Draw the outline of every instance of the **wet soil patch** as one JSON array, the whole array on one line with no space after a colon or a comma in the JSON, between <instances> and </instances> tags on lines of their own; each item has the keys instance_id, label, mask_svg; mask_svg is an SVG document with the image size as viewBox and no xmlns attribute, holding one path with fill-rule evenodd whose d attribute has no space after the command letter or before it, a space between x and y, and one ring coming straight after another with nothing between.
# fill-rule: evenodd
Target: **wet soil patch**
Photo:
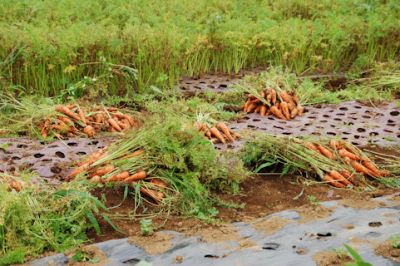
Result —
<instances>
[{"instance_id":1,"label":"wet soil patch","mask_svg":"<svg viewBox=\"0 0 400 266\"><path fill-rule=\"evenodd\" d=\"M298 182L297 178L288 176L283 177L277 176L256 176L242 183L239 195L217 194L220 199L237 205L244 204L244 208L234 208L218 207L217 220L213 223L206 223L194 218L188 218L173 214L168 216L160 215L151 217L156 230L172 230L189 235L202 235L204 241L217 241L224 238L235 239L245 247L253 245L238 236L236 231L226 223L243 221L260 227L264 225L260 219L270 214L284 210L291 209L298 211L301 217L300 223L325 218L332 210L324 207L315 202L311 203L308 196L312 195L318 201L325 201L343 199L361 200L368 203L378 191L380 196L392 194L397 190L391 189L384 189L368 193L359 193L349 190L336 190L327 185L320 184L305 186ZM141 235L139 219L127 219L133 216L134 203L132 197L128 197L125 201L121 202L124 194L124 187L98 190L93 194L105 198L107 207L120 206L111 210L111 218L113 222L124 234L117 232L107 223L100 220L103 235L97 236L94 231L89 232L89 236L95 243L107 240ZM271 234L285 225L286 221L266 219L266 234ZM147 208L157 211L156 207L148 205ZM147 241L153 241L151 237L147 237Z\"/></svg>"}]
</instances>

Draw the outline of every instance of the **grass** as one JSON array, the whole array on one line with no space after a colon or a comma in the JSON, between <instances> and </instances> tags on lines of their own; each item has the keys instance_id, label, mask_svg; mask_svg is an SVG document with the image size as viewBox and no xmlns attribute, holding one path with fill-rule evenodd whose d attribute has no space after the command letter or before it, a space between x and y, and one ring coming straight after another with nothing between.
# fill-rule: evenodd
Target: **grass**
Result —
<instances>
[{"instance_id":1,"label":"grass","mask_svg":"<svg viewBox=\"0 0 400 266\"><path fill-rule=\"evenodd\" d=\"M283 65L296 73L326 73L351 69L359 71L367 69L376 62L395 60L398 55L400 44L398 40L400 5L396 0L380 1L373 0L307 1L264 1L253 0L244 2L236 0L226 2L221 0L181 1L113 1L107 0L100 2L69 0L57 1L16 1L5 0L0 13L0 85L2 89L18 94L26 93L46 96L82 94L91 88L112 95L132 95L138 92L148 91L151 84L163 89L174 84L181 75L190 75L212 71L235 72L245 67Z\"/></svg>"}]
</instances>

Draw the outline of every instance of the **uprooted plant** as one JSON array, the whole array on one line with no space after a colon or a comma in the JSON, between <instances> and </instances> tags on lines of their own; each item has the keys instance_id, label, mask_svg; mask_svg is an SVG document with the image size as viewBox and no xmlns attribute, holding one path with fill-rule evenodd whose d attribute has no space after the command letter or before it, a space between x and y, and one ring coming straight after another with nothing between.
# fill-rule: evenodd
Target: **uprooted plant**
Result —
<instances>
[{"instance_id":1,"label":"uprooted plant","mask_svg":"<svg viewBox=\"0 0 400 266\"><path fill-rule=\"evenodd\" d=\"M29 257L33 257L46 251L63 251L87 241L86 232L89 229L93 229L100 234L100 227L95 216L101 216L107 221L111 222L106 215L100 213L107 208L95 197L89 193L90 187L83 183L79 182L64 183L58 187L49 186L44 182L37 183L41 178L37 178L35 185L25 186L17 193L5 183L0 183L0 265L7 265L24 262ZM17 180L20 177L12 177L12 175L0 174L0 180L6 180L10 178Z\"/></svg>"},{"instance_id":2,"label":"uprooted plant","mask_svg":"<svg viewBox=\"0 0 400 266\"><path fill-rule=\"evenodd\" d=\"M251 166L256 172L270 168L274 171L285 173L298 171L310 177L315 177L324 182L339 188L368 185L368 180L364 177L370 177L378 180L384 177L392 176L389 171L379 169L373 161L364 153L353 145L340 140L324 140L302 139L287 137L281 137L266 135L257 135L257 137L250 140L246 145L243 151L243 159L246 165ZM283 169L272 169L279 165L283 166Z\"/></svg>"},{"instance_id":3,"label":"uprooted plant","mask_svg":"<svg viewBox=\"0 0 400 266\"><path fill-rule=\"evenodd\" d=\"M98 184L109 184L117 186L129 186L134 195L137 206L141 205L145 196L151 198L158 203L176 202L181 208L177 209L181 212L208 217L211 207L209 189L223 190L236 188L238 183L246 177L247 173L240 161L235 163L229 155L217 153L211 142L204 138L200 132L193 126L193 122L183 117L169 114L163 117L155 116L151 119L146 121L142 129L138 132L128 134L125 138L90 156L83 161L78 163L70 177L88 179Z\"/></svg>"}]
</instances>

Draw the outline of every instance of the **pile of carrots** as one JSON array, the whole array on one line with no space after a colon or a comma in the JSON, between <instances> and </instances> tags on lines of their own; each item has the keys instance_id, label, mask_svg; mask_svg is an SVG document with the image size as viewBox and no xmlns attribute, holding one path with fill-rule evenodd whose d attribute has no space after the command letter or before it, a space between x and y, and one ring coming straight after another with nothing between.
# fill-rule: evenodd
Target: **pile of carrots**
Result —
<instances>
[{"instance_id":1,"label":"pile of carrots","mask_svg":"<svg viewBox=\"0 0 400 266\"><path fill-rule=\"evenodd\" d=\"M294 92L289 92L281 91L278 93L275 89L269 88L261 92L259 96L256 96L249 94L246 103L242 107L244 112L249 113L258 113L262 116L266 116L271 114L280 119L287 120L293 119L297 116L301 116L304 112L304 107L300 105L299 99Z\"/></svg>"},{"instance_id":2,"label":"pile of carrots","mask_svg":"<svg viewBox=\"0 0 400 266\"><path fill-rule=\"evenodd\" d=\"M216 123L215 126L209 127L206 123L198 122L194 125L198 131L203 132L206 137L214 143L221 143L225 144L227 142L233 142L237 139L240 138L240 135L232 131L225 123L221 122Z\"/></svg>"},{"instance_id":3,"label":"pile of carrots","mask_svg":"<svg viewBox=\"0 0 400 266\"><path fill-rule=\"evenodd\" d=\"M90 182L97 183L111 183L119 185L127 185L134 184L140 181L145 182L145 185L140 188L141 193L152 198L157 202L160 202L166 195L161 191L168 187L166 182L157 178L149 178L148 173L144 170L134 170L134 173L130 170L123 170L119 167L113 164L113 161L124 160L128 160L134 158L140 159L140 158L144 153L144 149L139 149L133 152L127 153L117 158L105 161L100 164L97 163L108 156L107 147L106 147L90 155L84 160L76 163L76 168L69 174L69 179L72 179L81 174L85 173Z\"/></svg>"},{"instance_id":4,"label":"pile of carrots","mask_svg":"<svg viewBox=\"0 0 400 266\"><path fill-rule=\"evenodd\" d=\"M90 138L94 137L96 133L108 131L109 132L122 132L138 126L138 121L128 114L124 114L116 108L112 107L105 108L103 107L93 108L89 110L82 108L75 104L69 104L67 105L59 105L55 107L58 115L49 117L42 122L40 126L41 134L43 138L47 138L51 134L59 138L66 137L72 137L82 133Z\"/></svg>"},{"instance_id":5,"label":"pile of carrots","mask_svg":"<svg viewBox=\"0 0 400 266\"><path fill-rule=\"evenodd\" d=\"M335 140L330 140L328 148L318 143L307 142L305 146L310 149L321 154L326 157L332 160L341 160L355 170L353 174L348 171L341 169L328 171L323 178L323 181L336 187L343 188L347 187L349 185L353 186L355 179L357 173L366 176L377 178L383 177L389 175L387 171L378 169L378 168L372 161L372 160L355 149L352 149L350 145L343 141Z\"/></svg>"}]
</instances>

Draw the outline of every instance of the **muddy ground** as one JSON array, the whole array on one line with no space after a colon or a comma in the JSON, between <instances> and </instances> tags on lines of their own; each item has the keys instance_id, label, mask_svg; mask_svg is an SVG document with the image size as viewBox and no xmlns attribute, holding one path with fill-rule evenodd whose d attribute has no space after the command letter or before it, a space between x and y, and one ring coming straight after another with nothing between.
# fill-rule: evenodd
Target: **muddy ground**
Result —
<instances>
[{"instance_id":1,"label":"muddy ground","mask_svg":"<svg viewBox=\"0 0 400 266\"><path fill-rule=\"evenodd\" d=\"M223 200L237 206L242 204L241 208L218 207L218 214L214 222L203 222L197 219L184 217L174 214L163 216L151 217L156 230L172 230L189 235L199 234L204 235L208 229L211 234L218 227L225 228L228 223L243 221L248 222L282 210L293 209L298 210L304 217L304 223L330 215L330 210L319 206L319 202L333 200L341 200L344 205L356 208L370 208L379 207L367 200L395 193L397 190L382 187L370 192L359 192L347 189L343 190L333 188L327 185L317 183L308 185L304 184L304 179L292 176L260 175L247 180L242 184L240 193L236 195L217 195ZM117 232L107 222L102 222L102 235L97 235L93 232L88 233L93 242L101 242L107 240L141 235L139 220L129 220L125 217L134 210L134 201L129 197L121 204L124 191L123 187L101 191L96 191L95 194L104 193L107 207L120 206L112 209L113 222L124 234ZM284 225L285 221L272 221L266 228L270 228L271 232ZM146 241L159 241L159 238L146 237ZM224 238L228 237L229 232L224 232Z\"/></svg>"}]
</instances>

